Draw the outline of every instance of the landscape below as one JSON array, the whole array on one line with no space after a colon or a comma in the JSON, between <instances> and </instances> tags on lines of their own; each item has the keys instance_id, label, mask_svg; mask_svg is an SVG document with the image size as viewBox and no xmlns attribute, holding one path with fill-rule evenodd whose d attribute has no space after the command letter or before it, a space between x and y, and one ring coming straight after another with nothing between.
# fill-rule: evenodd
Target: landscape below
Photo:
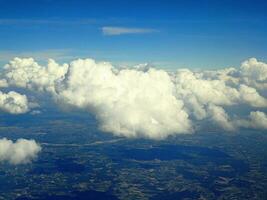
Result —
<instances>
[{"instance_id":1,"label":"landscape below","mask_svg":"<svg viewBox=\"0 0 267 200\"><path fill-rule=\"evenodd\" d=\"M267 137L266 132L251 130L242 130L238 133L224 133L217 130L201 130L194 134L179 135L162 140L130 139L122 137L115 137L110 134L100 132L94 119L82 114L74 115L60 113L49 116L44 114L34 120L31 115L23 115L15 121L10 117L1 116L0 136L15 140L22 137L35 139L42 147L42 151L32 163L16 166L1 162L0 169L0 199L29 200L35 200L88 199L149 199L153 200L161 199L264 199L267 195L266 191L267 185Z\"/></svg>"}]
</instances>

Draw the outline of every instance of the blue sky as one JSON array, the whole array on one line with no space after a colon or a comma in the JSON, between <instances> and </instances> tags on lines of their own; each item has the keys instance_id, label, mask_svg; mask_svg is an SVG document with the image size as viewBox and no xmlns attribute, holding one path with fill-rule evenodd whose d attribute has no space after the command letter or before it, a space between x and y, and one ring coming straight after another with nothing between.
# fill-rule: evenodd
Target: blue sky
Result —
<instances>
[{"instance_id":1,"label":"blue sky","mask_svg":"<svg viewBox=\"0 0 267 200\"><path fill-rule=\"evenodd\" d=\"M62 62L77 58L91 57L100 60L110 61L119 65L129 65L147 62L163 68L177 68L181 67L198 68L215 68L231 66L239 66L240 62L253 56L263 61L267 61L267 1L261 1L231 0L209 1L192 1L188 0L180 1L171 0L159 1L124 1L116 0L112 1L50 0L0 0L0 63L2 64L14 56L32 56L38 59L43 60L50 57Z\"/></svg>"}]
</instances>

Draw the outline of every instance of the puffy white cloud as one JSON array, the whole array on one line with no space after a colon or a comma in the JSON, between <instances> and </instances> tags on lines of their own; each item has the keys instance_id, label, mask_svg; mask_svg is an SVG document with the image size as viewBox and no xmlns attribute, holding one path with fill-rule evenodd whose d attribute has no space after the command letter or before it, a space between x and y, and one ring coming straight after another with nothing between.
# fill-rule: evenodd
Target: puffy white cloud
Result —
<instances>
[{"instance_id":1,"label":"puffy white cloud","mask_svg":"<svg viewBox=\"0 0 267 200\"><path fill-rule=\"evenodd\" d=\"M54 92L55 82L59 79L64 76L68 67L67 63L61 66L51 59L49 59L46 67L41 66L36 62L35 62L33 58L26 58L22 59L20 58L15 58L8 63L4 68L2 75L3 79L1 80L6 80L9 86L23 87L24 88L33 89L41 91L45 91Z\"/></svg>"},{"instance_id":2,"label":"puffy white cloud","mask_svg":"<svg viewBox=\"0 0 267 200\"><path fill-rule=\"evenodd\" d=\"M186 69L187 70L178 70L176 76L176 84L178 96L185 97L192 95L194 95L201 104L214 103L212 104L221 105L232 105L238 100L239 96L239 95L238 91L234 88L227 86L224 81L218 80L213 80L205 79L203 78L201 73L195 73L191 71Z\"/></svg>"},{"instance_id":3,"label":"puffy white cloud","mask_svg":"<svg viewBox=\"0 0 267 200\"><path fill-rule=\"evenodd\" d=\"M2 93L0 90L0 110L13 114L21 114L27 112L29 109L29 103L27 97L16 92L12 91L7 93Z\"/></svg>"},{"instance_id":4,"label":"puffy white cloud","mask_svg":"<svg viewBox=\"0 0 267 200\"><path fill-rule=\"evenodd\" d=\"M229 131L233 131L237 128L235 126L231 121L228 115L222 107L214 105L212 105L212 104L208 106L208 112L210 117L212 121L220 127L224 129L225 130Z\"/></svg>"},{"instance_id":5,"label":"puffy white cloud","mask_svg":"<svg viewBox=\"0 0 267 200\"><path fill-rule=\"evenodd\" d=\"M242 63L240 69L234 68L228 68L220 70L212 71L205 71L204 73L208 78L219 79L224 81L228 84L237 86L241 84L244 84L260 90L266 90L267 88L267 64L263 62L258 61L256 58L250 58Z\"/></svg>"},{"instance_id":6,"label":"puffy white cloud","mask_svg":"<svg viewBox=\"0 0 267 200\"><path fill-rule=\"evenodd\" d=\"M241 71L244 69L239 71L233 68L226 68L226 69L214 71L202 71L194 72L187 69L179 69L173 77L176 88L176 97L184 101L185 107L191 118L193 117L197 120L202 120L207 118L211 119L227 131L235 130L235 126L231 121L231 117L225 112L224 108L233 106L246 105L250 107L267 108L267 99L263 95L259 93L258 89L251 86L245 85L244 76ZM261 63L262 71L267 67L264 63ZM265 84L265 82L261 82L261 84ZM261 93L265 93L261 89ZM252 82L252 77L250 77Z\"/></svg>"},{"instance_id":7,"label":"puffy white cloud","mask_svg":"<svg viewBox=\"0 0 267 200\"><path fill-rule=\"evenodd\" d=\"M258 111L254 112L251 112L249 117L250 119L250 126L254 128L267 129L267 117L265 113Z\"/></svg>"},{"instance_id":8,"label":"puffy white cloud","mask_svg":"<svg viewBox=\"0 0 267 200\"><path fill-rule=\"evenodd\" d=\"M244 103L254 107L267 107L267 99L259 94L257 90L244 84L238 84L237 86L229 84L229 80L236 83L238 79L235 77L229 78L223 78L217 73L205 73L193 72L189 70L178 70L176 76L176 84L178 97L188 99L194 96L199 103L206 105L210 103L217 105L226 106L234 105ZM207 77L208 74L213 78Z\"/></svg>"},{"instance_id":9,"label":"puffy white cloud","mask_svg":"<svg viewBox=\"0 0 267 200\"><path fill-rule=\"evenodd\" d=\"M250 58L242 63L239 73L240 78L240 82L241 82L247 85L255 88L261 90L267 90L267 64L263 62L259 62L256 58Z\"/></svg>"},{"instance_id":10,"label":"puffy white cloud","mask_svg":"<svg viewBox=\"0 0 267 200\"><path fill-rule=\"evenodd\" d=\"M0 140L0 162L8 162L12 164L23 164L31 162L37 155L41 150L41 146L38 144L33 140L22 139L18 139L16 142L12 142L12 141L5 138L1 139Z\"/></svg>"},{"instance_id":11,"label":"puffy white cloud","mask_svg":"<svg viewBox=\"0 0 267 200\"><path fill-rule=\"evenodd\" d=\"M183 108L183 102L174 97L174 86L169 75L164 71L160 70L150 69L146 72L128 69L123 69L117 72L108 62L97 63L93 60L87 59L73 61L70 65L69 70L63 82L58 89L58 98L69 104L95 112L97 118L100 122L101 129L108 132L112 132L117 135L121 135L129 137L136 137L138 136L159 139L164 138L172 134L191 132L192 126L187 114Z\"/></svg>"},{"instance_id":12,"label":"puffy white cloud","mask_svg":"<svg viewBox=\"0 0 267 200\"><path fill-rule=\"evenodd\" d=\"M241 86L240 84L240 90L239 88L241 99L242 101L254 107L267 107L267 99L263 97L258 93L256 89L242 84Z\"/></svg>"},{"instance_id":13,"label":"puffy white cloud","mask_svg":"<svg viewBox=\"0 0 267 200\"><path fill-rule=\"evenodd\" d=\"M245 77L246 77L251 80L258 81L267 81L267 64L262 62L257 61L257 59L255 58L251 58L248 60L243 62L241 66L241 74Z\"/></svg>"},{"instance_id":14,"label":"puffy white cloud","mask_svg":"<svg viewBox=\"0 0 267 200\"><path fill-rule=\"evenodd\" d=\"M249 113L251 114L248 116L248 119L244 119L238 120L235 122L239 127L251 128L258 129L267 129L267 116L264 112L258 111L254 111Z\"/></svg>"},{"instance_id":15,"label":"puffy white cloud","mask_svg":"<svg viewBox=\"0 0 267 200\"><path fill-rule=\"evenodd\" d=\"M110 63L102 62L96 63L93 59L75 60L69 64L58 65L54 60L49 60L47 66L41 66L31 58L25 59L15 58L7 64L1 74L0 85L20 87L36 91L47 92L60 104L70 105L92 112L97 117L101 130L128 137L143 137L159 139L175 134L192 132L195 124L199 124L203 121L210 120L227 131L234 131L239 125L233 121L231 112L225 112L232 106L246 106L250 109L267 107L267 80L266 76L267 64L260 62L253 58L243 63L240 68L229 68L211 71L193 71L186 69L181 69L176 72L168 72L156 69L148 65L141 65L131 68L115 68ZM251 123L257 123L250 118ZM243 116L237 116L240 120Z\"/></svg>"}]
</instances>

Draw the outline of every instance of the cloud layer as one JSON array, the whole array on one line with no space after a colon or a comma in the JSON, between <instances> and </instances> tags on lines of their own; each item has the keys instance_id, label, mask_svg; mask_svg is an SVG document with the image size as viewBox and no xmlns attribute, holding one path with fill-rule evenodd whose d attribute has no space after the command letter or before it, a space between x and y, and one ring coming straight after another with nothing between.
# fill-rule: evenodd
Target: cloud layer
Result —
<instances>
[{"instance_id":1,"label":"cloud layer","mask_svg":"<svg viewBox=\"0 0 267 200\"><path fill-rule=\"evenodd\" d=\"M19 139L15 142L12 142L12 141L5 138L1 139L0 140L0 162L4 162L2 161L8 162L15 165L18 164L23 164L31 162L37 155L41 150L41 147L33 140Z\"/></svg>"},{"instance_id":2,"label":"cloud layer","mask_svg":"<svg viewBox=\"0 0 267 200\"><path fill-rule=\"evenodd\" d=\"M152 68L128 68L118 69L106 62L96 62L91 59L81 59L75 60L68 64L59 65L53 60L49 60L47 66L41 66L31 58L15 58L6 65L1 73L0 83L6 87L19 87L48 94L61 105L69 105L93 113L98 120L101 130L126 137L143 137L155 139L162 139L177 134L192 133L200 126L209 122L227 131L234 131L242 127L261 129L266 129L265 123L266 117L264 111L267 106L267 64L260 62L253 58L243 62L239 68L229 68L211 71L194 71L187 69L180 69L175 72L169 72ZM242 106L250 110L246 116L237 112L229 112L233 107L242 110Z\"/></svg>"}]
</instances>

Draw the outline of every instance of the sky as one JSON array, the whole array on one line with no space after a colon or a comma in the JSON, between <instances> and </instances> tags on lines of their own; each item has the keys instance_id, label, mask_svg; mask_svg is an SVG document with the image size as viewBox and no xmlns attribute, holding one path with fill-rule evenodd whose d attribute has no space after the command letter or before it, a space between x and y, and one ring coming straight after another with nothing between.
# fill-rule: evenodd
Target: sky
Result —
<instances>
[{"instance_id":1,"label":"sky","mask_svg":"<svg viewBox=\"0 0 267 200\"><path fill-rule=\"evenodd\" d=\"M140 63L149 63L157 67L166 69L189 68L213 69L234 66L240 66L241 62L253 56L262 61L267 61L267 2L258 0L254 1L243 0L227 1L229 0L213 1L203 0L195 1L191 0L127 1L120 0L108 1L103 0L95 1L67 0L0 0L0 64L4 64L14 57L33 57L38 60L44 61L50 57L60 62L67 62L76 58L93 58L97 60L105 60L117 65L134 65Z\"/></svg>"}]
</instances>

